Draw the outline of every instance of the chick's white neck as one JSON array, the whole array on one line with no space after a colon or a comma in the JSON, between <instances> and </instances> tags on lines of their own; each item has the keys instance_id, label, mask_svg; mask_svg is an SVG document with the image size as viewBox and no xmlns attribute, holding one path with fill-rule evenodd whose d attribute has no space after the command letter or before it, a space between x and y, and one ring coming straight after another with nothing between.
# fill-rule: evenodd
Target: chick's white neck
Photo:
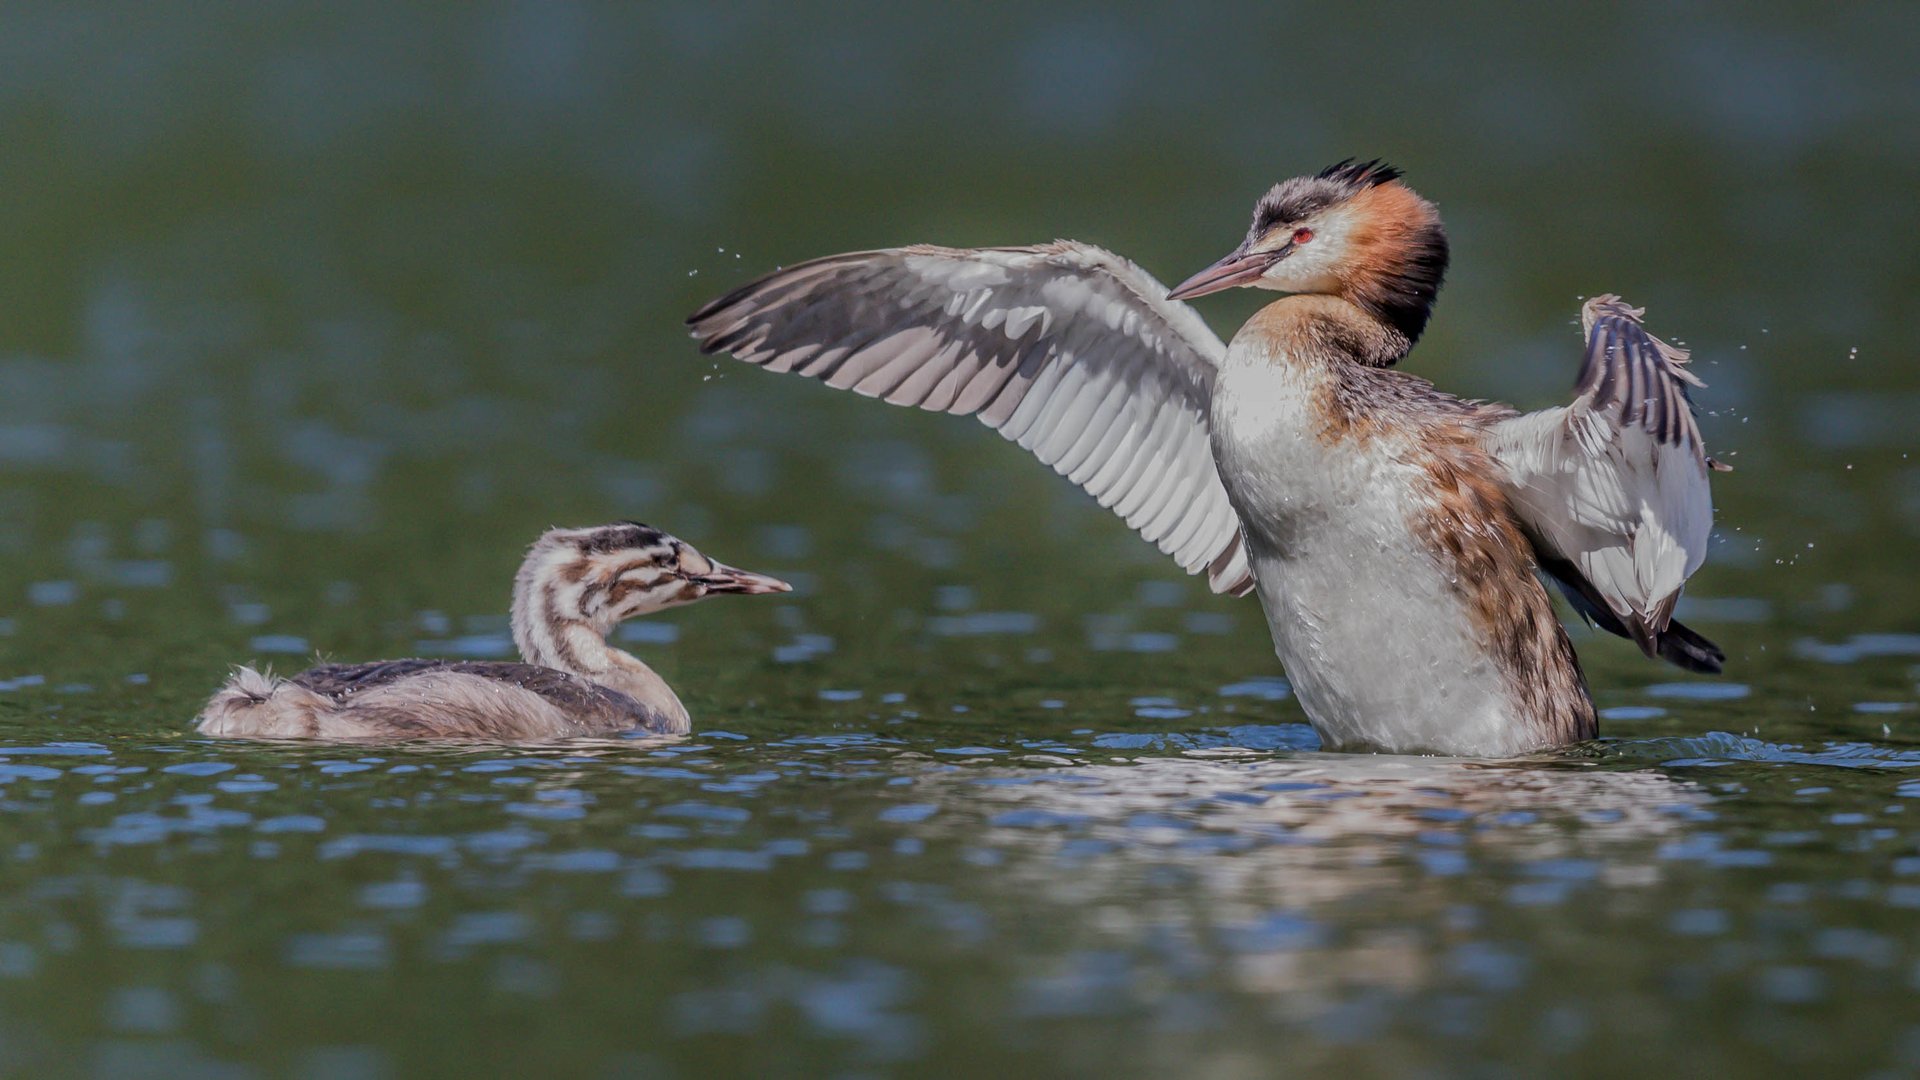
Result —
<instances>
[{"instance_id":1,"label":"chick's white neck","mask_svg":"<svg viewBox=\"0 0 1920 1080\"><path fill-rule=\"evenodd\" d=\"M586 619L562 615L568 592L583 589L582 584L523 576L517 581L512 607L512 628L515 645L525 663L563 671L625 694L683 724L687 718L686 709L666 682L644 662L607 642L606 629Z\"/></svg>"}]
</instances>

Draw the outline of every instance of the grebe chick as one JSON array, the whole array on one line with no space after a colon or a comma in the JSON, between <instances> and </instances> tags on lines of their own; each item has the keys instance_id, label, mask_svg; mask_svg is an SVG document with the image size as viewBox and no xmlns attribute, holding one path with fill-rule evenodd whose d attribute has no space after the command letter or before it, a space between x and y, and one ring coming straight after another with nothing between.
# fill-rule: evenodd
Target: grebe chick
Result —
<instances>
[{"instance_id":1,"label":"grebe chick","mask_svg":"<svg viewBox=\"0 0 1920 1080\"><path fill-rule=\"evenodd\" d=\"M606 635L621 621L724 593L755 594L786 592L792 587L780 580L717 563L671 535L632 521L591 528L549 530L533 544L515 577L511 609L513 638L524 663L413 659L318 667L282 680L243 666L209 702L196 723L200 732L222 737L354 739L457 738L514 741L615 734L635 730L676 735L690 730L689 714L665 681L639 659L607 643Z\"/></svg>"},{"instance_id":2,"label":"grebe chick","mask_svg":"<svg viewBox=\"0 0 1920 1080\"><path fill-rule=\"evenodd\" d=\"M1718 672L1724 654L1671 617L1682 587L1704 558L1712 517L1707 455L1691 409L1686 354L1647 334L1637 310L1608 295L1584 305L1585 356L1571 404L1524 415L1504 406L1461 400L1395 368L1424 330L1449 260L1439 212L1381 162L1348 162L1276 185L1257 201L1251 228L1234 252L1171 291L1132 263L1101 249L1064 240L1033 247L969 249L918 246L833 256L789 266L709 303L687 320L701 348L901 405L976 417L1088 491L1191 573L1205 571L1215 592L1258 595L1294 693L1327 748L1505 757L1593 738L1598 724L1581 669L1539 575L1551 578L1586 619L1689 671ZM1223 344L1184 300L1237 285L1283 293Z\"/></svg>"}]
</instances>

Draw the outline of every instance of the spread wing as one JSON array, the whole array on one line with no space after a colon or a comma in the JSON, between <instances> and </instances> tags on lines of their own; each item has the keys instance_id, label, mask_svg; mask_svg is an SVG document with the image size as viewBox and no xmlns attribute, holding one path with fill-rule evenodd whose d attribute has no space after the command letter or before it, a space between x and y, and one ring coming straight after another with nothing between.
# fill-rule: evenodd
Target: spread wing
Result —
<instances>
[{"instance_id":1,"label":"spread wing","mask_svg":"<svg viewBox=\"0 0 1920 1080\"><path fill-rule=\"evenodd\" d=\"M1244 596L1253 583L1238 524L1214 465L1208 430L1210 401L1223 345L1191 308L1166 298L1166 288L1134 264L1099 248L1063 241L1035 247L967 250L922 246L831 256L782 269L706 305L687 320L704 353L725 352L773 371L796 373L890 403L975 417L1079 485L1191 573L1206 569L1212 590Z\"/></svg>"},{"instance_id":2,"label":"spread wing","mask_svg":"<svg viewBox=\"0 0 1920 1080\"><path fill-rule=\"evenodd\" d=\"M1581 314L1588 345L1572 404L1503 420L1489 429L1489 446L1507 469L1510 495L1540 554L1542 567L1561 580L1575 604L1609 630L1634 638L1649 656L1659 655L1694 670L1718 670L1718 649L1670 620L1682 586L1704 559L1712 518L1709 468L1725 468L1707 456L1687 390L1705 385L1685 367L1688 353L1650 335L1641 325L1642 312L1609 295L1588 300ZM1694 656L1696 640L1706 651Z\"/></svg>"}]
</instances>

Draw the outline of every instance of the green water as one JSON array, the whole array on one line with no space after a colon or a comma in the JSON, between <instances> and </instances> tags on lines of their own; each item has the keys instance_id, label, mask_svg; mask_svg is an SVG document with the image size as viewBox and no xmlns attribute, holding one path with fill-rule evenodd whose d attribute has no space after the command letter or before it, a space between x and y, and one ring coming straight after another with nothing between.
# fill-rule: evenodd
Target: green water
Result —
<instances>
[{"instance_id":1,"label":"green water","mask_svg":"<svg viewBox=\"0 0 1920 1080\"><path fill-rule=\"evenodd\" d=\"M1759 1074L1913 1075L1920 1061L1920 595L1911 578L1920 522L1920 369L1911 298L1920 290L1920 79L1911 14L1898 8L1643 8L1629 18L1313 7L829 8L499 4L474 5L7 5L0 19L0 1073L38 1076L795 1075ZM1012 244L1068 235L1121 250L1170 281L1224 253L1266 184L1352 154L1392 158L1447 214L1457 259L1433 326L1408 366L1458 391L1542 407L1569 391L1579 296L1618 290L1696 351L1707 439L1739 471L1715 478L1720 530L1681 614L1728 649L1727 675L1703 680L1647 664L1624 642L1579 636L1608 738L1585 752L1507 765L1317 754L1252 603L1210 597L1104 512L973 422L889 409L695 354L678 323L700 301L776 263L906 241ZM508 576L538 530L632 516L663 526L724 560L788 577L792 596L719 600L636 625L629 645L672 680L696 716L694 739L486 750L263 748L194 738L188 721L231 663L501 653ZM1224 334L1251 308L1231 296L1202 307Z\"/></svg>"}]
</instances>

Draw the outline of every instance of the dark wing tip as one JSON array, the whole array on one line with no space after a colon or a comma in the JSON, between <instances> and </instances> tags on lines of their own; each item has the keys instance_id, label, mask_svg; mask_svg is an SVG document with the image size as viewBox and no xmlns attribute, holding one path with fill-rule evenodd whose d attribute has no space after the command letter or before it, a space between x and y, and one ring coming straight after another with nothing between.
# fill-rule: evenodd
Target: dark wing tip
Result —
<instances>
[{"instance_id":1,"label":"dark wing tip","mask_svg":"<svg viewBox=\"0 0 1920 1080\"><path fill-rule=\"evenodd\" d=\"M729 292L706 303L685 318L684 323L696 338L702 338L702 351L711 351L708 347L708 340L703 333L702 324L710 322L718 314L734 306L778 276L783 271L775 271L738 287Z\"/></svg>"},{"instance_id":2,"label":"dark wing tip","mask_svg":"<svg viewBox=\"0 0 1920 1080\"><path fill-rule=\"evenodd\" d=\"M1671 621L1659 640L1659 654L1661 658L1685 670L1700 674L1721 674L1724 669L1727 654L1713 642L1678 621Z\"/></svg>"},{"instance_id":3,"label":"dark wing tip","mask_svg":"<svg viewBox=\"0 0 1920 1080\"><path fill-rule=\"evenodd\" d=\"M799 273L811 270L823 264L861 259L886 252L864 251L815 258L777 268L761 275L702 305L685 319L683 323L700 336L700 323L711 321L718 314L740 303L774 283Z\"/></svg>"},{"instance_id":4,"label":"dark wing tip","mask_svg":"<svg viewBox=\"0 0 1920 1080\"><path fill-rule=\"evenodd\" d=\"M1648 618L1637 613L1630 613L1621 617L1621 621L1628 632L1627 636L1636 643L1646 657L1651 658L1658 656L1658 646L1659 632L1653 629Z\"/></svg>"},{"instance_id":5,"label":"dark wing tip","mask_svg":"<svg viewBox=\"0 0 1920 1080\"><path fill-rule=\"evenodd\" d=\"M831 273L906 254L936 253L945 249L916 246L903 248L864 250L814 258L776 268L710 301L686 317L684 323L703 354L730 352L757 329L767 329L767 322L759 315L823 286L821 281L811 280L825 270Z\"/></svg>"},{"instance_id":6,"label":"dark wing tip","mask_svg":"<svg viewBox=\"0 0 1920 1080\"><path fill-rule=\"evenodd\" d=\"M721 312L737 304L786 272L781 268L760 275L705 303L685 318L684 323L697 334L701 323L708 322Z\"/></svg>"}]
</instances>

